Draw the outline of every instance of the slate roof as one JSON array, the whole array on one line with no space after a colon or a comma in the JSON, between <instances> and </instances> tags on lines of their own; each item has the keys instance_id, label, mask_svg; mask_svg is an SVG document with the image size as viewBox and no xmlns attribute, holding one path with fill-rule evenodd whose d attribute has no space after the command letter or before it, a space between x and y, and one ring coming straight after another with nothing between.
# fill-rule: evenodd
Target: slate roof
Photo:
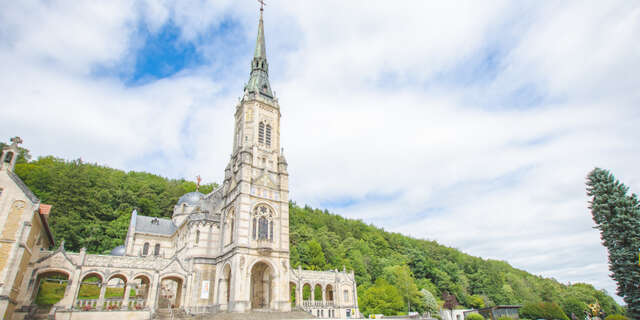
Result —
<instances>
[{"instance_id":1,"label":"slate roof","mask_svg":"<svg viewBox=\"0 0 640 320\"><path fill-rule=\"evenodd\" d=\"M151 217L147 216L137 215L135 225L135 231L139 232L155 234L171 236L177 230L177 226L170 219Z\"/></svg>"},{"instance_id":2,"label":"slate roof","mask_svg":"<svg viewBox=\"0 0 640 320\"><path fill-rule=\"evenodd\" d=\"M19 177L19 176L10 170L6 171L8 175L14 182L23 192L29 199L32 203L39 203L40 201L25 184Z\"/></svg>"}]
</instances>

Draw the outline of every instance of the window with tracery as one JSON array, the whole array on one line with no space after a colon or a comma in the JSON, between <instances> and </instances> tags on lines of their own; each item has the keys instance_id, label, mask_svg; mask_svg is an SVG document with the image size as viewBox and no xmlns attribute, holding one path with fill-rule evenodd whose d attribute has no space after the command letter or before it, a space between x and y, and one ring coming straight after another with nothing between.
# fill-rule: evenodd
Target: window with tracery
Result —
<instances>
[{"instance_id":1,"label":"window with tracery","mask_svg":"<svg viewBox=\"0 0 640 320\"><path fill-rule=\"evenodd\" d=\"M155 246L154 251L154 256L159 256L160 252L160 245L158 242Z\"/></svg>"},{"instance_id":2,"label":"window with tracery","mask_svg":"<svg viewBox=\"0 0 640 320\"><path fill-rule=\"evenodd\" d=\"M259 123L258 134L258 142L260 143L264 143L265 130L265 126L263 122L261 122Z\"/></svg>"},{"instance_id":3,"label":"window with tracery","mask_svg":"<svg viewBox=\"0 0 640 320\"><path fill-rule=\"evenodd\" d=\"M147 241L143 246L143 250L142 255L146 256L147 254L148 256L149 248L149 244Z\"/></svg>"},{"instance_id":4,"label":"window with tracery","mask_svg":"<svg viewBox=\"0 0 640 320\"><path fill-rule=\"evenodd\" d=\"M255 240L267 240L272 241L274 232L274 225L273 220L274 216L273 212L270 208L265 205L259 205L254 209L252 221L252 238Z\"/></svg>"}]
</instances>

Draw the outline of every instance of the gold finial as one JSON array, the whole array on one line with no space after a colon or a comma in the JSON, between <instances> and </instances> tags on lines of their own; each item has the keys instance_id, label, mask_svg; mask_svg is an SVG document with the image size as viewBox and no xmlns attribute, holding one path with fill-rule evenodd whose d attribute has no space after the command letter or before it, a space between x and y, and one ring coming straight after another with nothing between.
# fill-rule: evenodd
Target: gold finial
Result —
<instances>
[{"instance_id":1,"label":"gold finial","mask_svg":"<svg viewBox=\"0 0 640 320\"><path fill-rule=\"evenodd\" d=\"M196 178L197 182L196 189L196 191L199 191L200 183L202 180L199 174Z\"/></svg>"}]
</instances>

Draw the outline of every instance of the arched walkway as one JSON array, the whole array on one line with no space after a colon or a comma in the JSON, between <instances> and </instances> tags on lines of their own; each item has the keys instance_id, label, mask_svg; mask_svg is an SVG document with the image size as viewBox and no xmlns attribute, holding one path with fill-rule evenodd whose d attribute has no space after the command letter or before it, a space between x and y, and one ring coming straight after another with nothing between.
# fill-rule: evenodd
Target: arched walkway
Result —
<instances>
[{"instance_id":1,"label":"arched walkway","mask_svg":"<svg viewBox=\"0 0 640 320\"><path fill-rule=\"evenodd\" d=\"M273 300L273 282L274 278L273 271L265 262L258 262L251 268L251 287L250 296L252 309L267 309L271 308L271 303Z\"/></svg>"},{"instance_id":2,"label":"arched walkway","mask_svg":"<svg viewBox=\"0 0 640 320\"><path fill-rule=\"evenodd\" d=\"M298 292L296 283L292 282L291 281L289 285L289 290L290 294L289 296L291 304L292 308L293 307L299 304L300 300L299 295L299 290Z\"/></svg>"},{"instance_id":3,"label":"arched walkway","mask_svg":"<svg viewBox=\"0 0 640 320\"><path fill-rule=\"evenodd\" d=\"M80 310L87 311L100 308L103 306L99 304L99 300L101 296L104 281L103 277L100 273L96 272L90 272L81 279L79 288L74 307ZM104 298L104 292L101 297Z\"/></svg>"},{"instance_id":4,"label":"arched walkway","mask_svg":"<svg viewBox=\"0 0 640 320\"><path fill-rule=\"evenodd\" d=\"M120 274L115 274L110 276L106 283L104 295L104 302L101 308L108 310L116 310L126 308L128 304L127 300L129 296L128 287L128 283L127 279L124 275Z\"/></svg>"},{"instance_id":5,"label":"arched walkway","mask_svg":"<svg viewBox=\"0 0 640 320\"><path fill-rule=\"evenodd\" d=\"M181 278L174 276L166 276L161 279L160 284L160 292L158 304L158 308L180 308L181 304L182 289L183 285L183 281Z\"/></svg>"},{"instance_id":6,"label":"arched walkway","mask_svg":"<svg viewBox=\"0 0 640 320\"><path fill-rule=\"evenodd\" d=\"M314 295L314 301L318 303L315 304L321 303L323 300L322 291L322 287L320 284L316 284L314 288L314 292L313 297Z\"/></svg>"},{"instance_id":7,"label":"arched walkway","mask_svg":"<svg viewBox=\"0 0 640 320\"><path fill-rule=\"evenodd\" d=\"M226 264L223 268L221 277L218 282L218 301L221 307L221 310L228 310L231 294L231 269L229 264Z\"/></svg>"},{"instance_id":8,"label":"arched walkway","mask_svg":"<svg viewBox=\"0 0 640 320\"><path fill-rule=\"evenodd\" d=\"M138 275L133 279L132 284L133 296L130 298L131 304L131 308L135 310L139 310L143 309L147 306L148 302L148 296L149 294L151 281L149 277L145 275Z\"/></svg>"},{"instance_id":9,"label":"arched walkway","mask_svg":"<svg viewBox=\"0 0 640 320\"><path fill-rule=\"evenodd\" d=\"M325 289L325 300L327 304L332 305L334 304L334 295L333 288L331 284L328 284Z\"/></svg>"},{"instance_id":10,"label":"arched walkway","mask_svg":"<svg viewBox=\"0 0 640 320\"><path fill-rule=\"evenodd\" d=\"M67 293L69 278L69 274L63 271L53 270L40 273L36 278L34 285L32 296L32 300L38 307L47 309L61 300Z\"/></svg>"},{"instance_id":11,"label":"arched walkway","mask_svg":"<svg viewBox=\"0 0 640 320\"><path fill-rule=\"evenodd\" d=\"M311 286L309 283L305 283L303 286L302 294L303 304L306 307L311 306L312 294L311 290Z\"/></svg>"}]
</instances>

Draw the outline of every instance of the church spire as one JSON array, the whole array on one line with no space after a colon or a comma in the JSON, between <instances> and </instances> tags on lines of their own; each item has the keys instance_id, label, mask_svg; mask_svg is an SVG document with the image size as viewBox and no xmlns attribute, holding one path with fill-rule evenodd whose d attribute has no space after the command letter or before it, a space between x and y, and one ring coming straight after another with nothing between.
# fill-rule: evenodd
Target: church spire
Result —
<instances>
[{"instance_id":1,"label":"church spire","mask_svg":"<svg viewBox=\"0 0 640 320\"><path fill-rule=\"evenodd\" d=\"M258 33L254 55L252 62L252 68L249 81L245 87L245 91L256 94L258 93L269 98L273 98L273 96L268 78L268 67L265 42L263 18L263 8L264 2L259 0L261 4L259 24L258 29Z\"/></svg>"}]
</instances>

